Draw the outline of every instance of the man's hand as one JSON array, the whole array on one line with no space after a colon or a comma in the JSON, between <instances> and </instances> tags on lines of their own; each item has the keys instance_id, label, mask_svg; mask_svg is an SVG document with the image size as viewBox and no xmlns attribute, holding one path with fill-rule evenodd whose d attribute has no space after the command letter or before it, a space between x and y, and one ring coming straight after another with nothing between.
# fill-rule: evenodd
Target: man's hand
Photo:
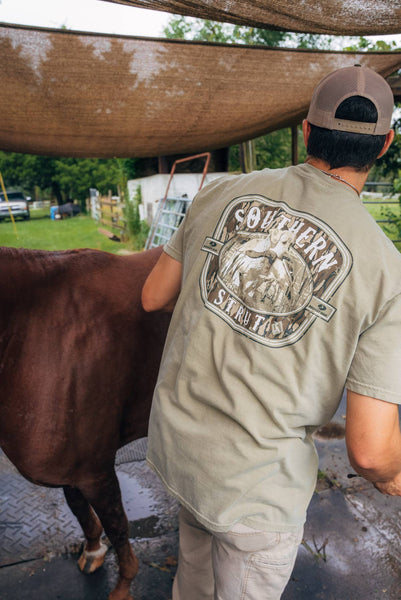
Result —
<instances>
[{"instance_id":1,"label":"man's hand","mask_svg":"<svg viewBox=\"0 0 401 600\"><path fill-rule=\"evenodd\" d=\"M379 490L383 494L391 496L401 496L401 473L398 473L394 478L388 481L378 482L374 483L375 488Z\"/></svg>"}]
</instances>

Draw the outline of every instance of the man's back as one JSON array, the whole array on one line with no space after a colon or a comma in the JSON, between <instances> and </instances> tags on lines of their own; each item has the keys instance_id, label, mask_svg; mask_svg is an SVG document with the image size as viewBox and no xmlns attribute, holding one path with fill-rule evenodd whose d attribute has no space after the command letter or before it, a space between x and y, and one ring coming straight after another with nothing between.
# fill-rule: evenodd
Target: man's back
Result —
<instances>
[{"instance_id":1,"label":"man's back","mask_svg":"<svg viewBox=\"0 0 401 600\"><path fill-rule=\"evenodd\" d=\"M311 435L314 430L330 420L340 400L350 370L350 387L361 394L369 386L379 386L393 400L392 373L396 367L390 361L378 369L373 365L391 342L392 330L386 318L387 342L378 334L369 339L369 328L394 306L400 307L401 281L401 257L364 208L356 192L308 164L286 169L260 172L216 181L198 195L180 233L165 250L183 264L182 290L173 317L157 387L151 421L149 459L172 492L211 530L227 530L240 518L246 525L288 531L304 522L306 508L314 489L317 461Z\"/></svg>"},{"instance_id":2,"label":"man's back","mask_svg":"<svg viewBox=\"0 0 401 600\"><path fill-rule=\"evenodd\" d=\"M391 89L382 76L358 64L329 73L316 87L302 128L308 156L304 165L218 181L201 192L149 276L141 293L145 311L175 308L154 398L149 433L149 461L181 503L179 565L173 588L173 599L213 600L279 600L291 574L317 472L316 454L312 439L313 431L331 418L347 386L346 442L352 467L384 493L401 496L401 436L397 403L401 405L400 336L401 310L401 257L363 208L359 196L372 165L390 146L394 137L391 122L394 101Z\"/></svg>"}]
</instances>

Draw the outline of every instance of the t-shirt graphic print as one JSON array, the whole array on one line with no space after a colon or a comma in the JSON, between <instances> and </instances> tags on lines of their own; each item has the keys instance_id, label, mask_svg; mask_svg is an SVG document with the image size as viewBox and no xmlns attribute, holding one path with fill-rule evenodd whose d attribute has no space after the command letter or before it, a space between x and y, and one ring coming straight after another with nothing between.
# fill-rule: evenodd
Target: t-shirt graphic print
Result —
<instances>
[{"instance_id":1,"label":"t-shirt graphic print","mask_svg":"<svg viewBox=\"0 0 401 600\"><path fill-rule=\"evenodd\" d=\"M205 239L202 249L208 254L200 278L201 295L206 307L228 323L236 331L266 346L281 347L295 343L318 318L328 322L334 315L336 308L328 302L352 269L352 257L349 250L339 237L326 223L310 214L293 209L283 202L277 202L260 195L245 195L234 199L227 205L212 236Z\"/></svg>"}]
</instances>

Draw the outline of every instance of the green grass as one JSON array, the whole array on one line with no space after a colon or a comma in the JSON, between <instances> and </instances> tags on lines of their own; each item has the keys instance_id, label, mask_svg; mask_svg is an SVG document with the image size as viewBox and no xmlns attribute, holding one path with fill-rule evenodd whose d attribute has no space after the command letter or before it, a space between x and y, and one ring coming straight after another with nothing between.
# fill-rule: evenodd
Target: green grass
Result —
<instances>
[{"instance_id":1,"label":"green grass","mask_svg":"<svg viewBox=\"0 0 401 600\"><path fill-rule=\"evenodd\" d=\"M401 238L400 224L401 212L401 204L387 204L385 201L379 204L365 204L365 206L369 212L378 223L388 237L392 240L396 240ZM381 220L391 220L398 220L398 227L396 223L382 223ZM396 242L395 244L398 249L401 250L401 242Z\"/></svg>"},{"instance_id":2,"label":"green grass","mask_svg":"<svg viewBox=\"0 0 401 600\"><path fill-rule=\"evenodd\" d=\"M82 248L92 248L115 253L121 250L131 250L132 246L130 242L125 243L112 241L98 231L100 225L89 216L82 215L61 220L51 220L49 216L49 209L31 210L31 219L27 221L16 220L17 237L10 220L0 221L0 246L30 248L28 249L59 250Z\"/></svg>"},{"instance_id":3,"label":"green grass","mask_svg":"<svg viewBox=\"0 0 401 600\"><path fill-rule=\"evenodd\" d=\"M72 218L54 221L49 218L49 209L31 210L31 219L27 221L16 220L17 237L15 234L13 226L10 220L0 222L0 246L19 247L48 250L59 250L79 248L92 248L116 253L122 250L133 250L136 246L131 242L112 242L104 235L98 232L99 224L90 217L82 215ZM364 205L376 220L389 218L388 210L396 217L401 217L401 205L388 205L384 204L378 204ZM379 223L391 240L400 239L401 235L395 224ZM401 243L396 243L397 248L401 251Z\"/></svg>"}]
</instances>

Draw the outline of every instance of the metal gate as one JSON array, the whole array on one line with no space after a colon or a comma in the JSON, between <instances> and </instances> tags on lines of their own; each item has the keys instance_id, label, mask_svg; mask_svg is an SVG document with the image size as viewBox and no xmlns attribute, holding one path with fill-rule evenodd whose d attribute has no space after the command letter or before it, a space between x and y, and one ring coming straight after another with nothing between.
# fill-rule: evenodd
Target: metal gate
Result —
<instances>
[{"instance_id":1,"label":"metal gate","mask_svg":"<svg viewBox=\"0 0 401 600\"><path fill-rule=\"evenodd\" d=\"M176 160L171 168L170 176L164 197L160 202L156 215L154 219L145 245L145 249L153 248L164 244L169 241L173 234L181 223L192 200L185 195L181 197L168 197L169 188L176 169L177 164L202 157L206 158L202 179L198 191L202 188L210 162L211 154L208 152L185 158Z\"/></svg>"},{"instance_id":2,"label":"metal gate","mask_svg":"<svg viewBox=\"0 0 401 600\"><path fill-rule=\"evenodd\" d=\"M171 198L167 197L160 202L157 213L151 227L145 247L147 249L159 246L167 243L184 218L186 211L192 201L189 197Z\"/></svg>"}]
</instances>

